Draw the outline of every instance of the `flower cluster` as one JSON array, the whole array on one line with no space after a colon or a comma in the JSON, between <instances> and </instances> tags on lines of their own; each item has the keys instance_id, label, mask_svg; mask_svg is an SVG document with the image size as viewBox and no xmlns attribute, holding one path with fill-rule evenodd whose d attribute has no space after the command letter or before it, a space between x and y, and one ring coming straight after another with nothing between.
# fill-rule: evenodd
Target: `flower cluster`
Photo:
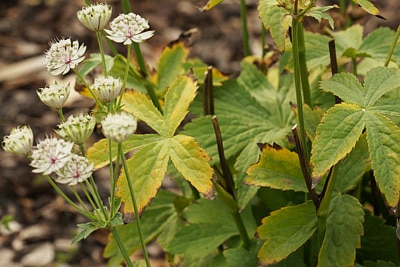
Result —
<instances>
[{"instance_id":1,"label":"flower cluster","mask_svg":"<svg viewBox=\"0 0 400 267\"><path fill-rule=\"evenodd\" d=\"M110 76L104 77L105 76L100 76L95 78L94 84L92 86L92 90L93 92L100 101L108 103L114 100L118 97L121 92L122 88L122 83L120 79L118 78L114 78Z\"/></svg>"},{"instance_id":2,"label":"flower cluster","mask_svg":"<svg viewBox=\"0 0 400 267\"><path fill-rule=\"evenodd\" d=\"M96 122L94 117L88 114L80 114L77 116L71 116L64 122L58 125L58 129L54 131L59 135L59 136L76 144L81 145L90 137L93 132L96 125Z\"/></svg>"},{"instance_id":3,"label":"flower cluster","mask_svg":"<svg viewBox=\"0 0 400 267\"><path fill-rule=\"evenodd\" d=\"M52 138L46 138L38 143L32 154L32 160L30 166L34 168L32 172L37 173L41 173L45 175L51 175L57 182L70 185L74 185L85 180L91 176L93 168L93 163L89 163L85 157L78 155L72 152L73 147L73 143L62 139Z\"/></svg>"},{"instance_id":4,"label":"flower cluster","mask_svg":"<svg viewBox=\"0 0 400 267\"><path fill-rule=\"evenodd\" d=\"M115 142L120 143L124 141L132 135L134 134L137 128L137 123L135 119L131 114L125 112L121 112L116 114L108 114L101 123L103 134L109 139Z\"/></svg>"},{"instance_id":5,"label":"flower cluster","mask_svg":"<svg viewBox=\"0 0 400 267\"><path fill-rule=\"evenodd\" d=\"M58 110L62 108L66 102L70 94L70 88L69 84L67 85L62 85L55 82L54 84L41 88L37 91L38 96L41 101L41 102L50 107Z\"/></svg>"},{"instance_id":6,"label":"flower cluster","mask_svg":"<svg viewBox=\"0 0 400 267\"><path fill-rule=\"evenodd\" d=\"M30 127L28 126L25 126L21 127L15 128L11 131L10 135L4 137L2 144L3 149L8 152L17 155L21 156L25 156L30 155L33 144L33 133Z\"/></svg>"},{"instance_id":7,"label":"flower cluster","mask_svg":"<svg viewBox=\"0 0 400 267\"><path fill-rule=\"evenodd\" d=\"M144 31L149 29L149 24L145 19L138 15L133 13L128 14L121 14L112 21L110 25L111 30L105 29L110 39L118 43L122 43L125 45L129 45L133 42L139 43L152 37L155 31Z\"/></svg>"}]
</instances>

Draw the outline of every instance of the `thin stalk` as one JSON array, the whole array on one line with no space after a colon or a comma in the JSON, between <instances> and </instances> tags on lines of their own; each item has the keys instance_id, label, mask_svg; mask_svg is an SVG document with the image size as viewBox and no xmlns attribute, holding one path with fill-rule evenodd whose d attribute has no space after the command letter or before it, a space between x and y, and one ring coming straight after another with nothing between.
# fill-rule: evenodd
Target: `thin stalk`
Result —
<instances>
[{"instance_id":1,"label":"thin stalk","mask_svg":"<svg viewBox=\"0 0 400 267\"><path fill-rule=\"evenodd\" d=\"M244 54L245 56L249 56L251 54L250 50L249 41L249 34L247 24L247 18L246 1L244 0L240 0L240 13L242 24L242 30L243 42Z\"/></svg>"},{"instance_id":2,"label":"thin stalk","mask_svg":"<svg viewBox=\"0 0 400 267\"><path fill-rule=\"evenodd\" d=\"M146 264L147 267L151 267L148 254L146 248L141 225L139 213L135 196L129 173L127 164L122 149L122 145L120 142L118 145L118 154L120 154L120 156L123 166L126 178L128 185L132 203L134 210L134 214L136 222L138 232L141 245Z\"/></svg>"},{"instance_id":3,"label":"thin stalk","mask_svg":"<svg viewBox=\"0 0 400 267\"><path fill-rule=\"evenodd\" d=\"M266 31L263 23L261 23L261 37L260 35L261 41L261 57L263 60L266 54Z\"/></svg>"},{"instance_id":4,"label":"thin stalk","mask_svg":"<svg viewBox=\"0 0 400 267\"><path fill-rule=\"evenodd\" d=\"M131 9L129 0L121 0L122 5L124 13L128 13L131 12Z\"/></svg>"},{"instance_id":5,"label":"thin stalk","mask_svg":"<svg viewBox=\"0 0 400 267\"><path fill-rule=\"evenodd\" d=\"M107 78L108 73L107 72L107 68L105 60L105 56L104 49L101 37L101 32L97 31L96 30L96 35L98 43L101 56L103 68L104 74Z\"/></svg>"},{"instance_id":6,"label":"thin stalk","mask_svg":"<svg viewBox=\"0 0 400 267\"><path fill-rule=\"evenodd\" d=\"M297 22L297 27L298 27L296 39L297 39L298 47L299 69L301 77L302 88L304 100L304 103L311 107L312 109L312 104L311 97L309 81L308 76L308 70L306 62L304 31L304 29L303 25L301 22Z\"/></svg>"},{"instance_id":7,"label":"thin stalk","mask_svg":"<svg viewBox=\"0 0 400 267\"><path fill-rule=\"evenodd\" d=\"M132 261L131 260L124 246L117 229L115 228L117 227L110 227L110 230L121 252L123 256L126 263L127 263L128 267L133 267Z\"/></svg>"},{"instance_id":8,"label":"thin stalk","mask_svg":"<svg viewBox=\"0 0 400 267\"><path fill-rule=\"evenodd\" d=\"M65 122L65 119L62 109L58 109L57 112L62 122Z\"/></svg>"},{"instance_id":9,"label":"thin stalk","mask_svg":"<svg viewBox=\"0 0 400 267\"><path fill-rule=\"evenodd\" d=\"M292 48L293 52L294 72L294 77L296 93L296 97L298 112L298 123L299 127L300 139L301 143L307 157L307 162L309 159L309 154L310 156L308 145L307 147L305 128L304 122L303 99L302 81L299 58L299 26L300 22L296 21L298 20L294 18L292 26Z\"/></svg>"},{"instance_id":10,"label":"thin stalk","mask_svg":"<svg viewBox=\"0 0 400 267\"><path fill-rule=\"evenodd\" d=\"M395 37L392 43L388 54L385 62L384 66L387 67L390 61L393 54L394 50L396 47L400 34L400 25L399 25L396 32Z\"/></svg>"},{"instance_id":11,"label":"thin stalk","mask_svg":"<svg viewBox=\"0 0 400 267\"><path fill-rule=\"evenodd\" d=\"M119 98L118 102L117 107L120 106L122 100L122 96L123 96L125 90L128 77L130 66L131 50L132 46L130 45L127 46L127 51L126 64L124 76L122 87L122 91Z\"/></svg>"},{"instance_id":12,"label":"thin stalk","mask_svg":"<svg viewBox=\"0 0 400 267\"><path fill-rule=\"evenodd\" d=\"M80 183L81 188L92 207L94 211L95 210L98 208L95 204L92 197L90 195L82 183ZM76 197L81 204L81 206L83 202L80 198L78 194L76 194Z\"/></svg>"},{"instance_id":13,"label":"thin stalk","mask_svg":"<svg viewBox=\"0 0 400 267\"><path fill-rule=\"evenodd\" d=\"M89 191L97 205L104 215L105 218L108 219L108 214L103 204L96 185L92 176L90 176L89 179L85 180L85 182L89 190Z\"/></svg>"},{"instance_id":14,"label":"thin stalk","mask_svg":"<svg viewBox=\"0 0 400 267\"><path fill-rule=\"evenodd\" d=\"M352 72L356 77L357 75L357 59L358 58L354 57L352 59Z\"/></svg>"},{"instance_id":15,"label":"thin stalk","mask_svg":"<svg viewBox=\"0 0 400 267\"><path fill-rule=\"evenodd\" d=\"M80 74L78 70L74 69L73 70L74 72L87 88L89 91L91 95L97 104L98 104L101 108L102 104L97 98L96 95L95 95L90 87L90 86L86 81L82 75Z\"/></svg>"},{"instance_id":16,"label":"thin stalk","mask_svg":"<svg viewBox=\"0 0 400 267\"><path fill-rule=\"evenodd\" d=\"M83 210L70 199L55 183L48 175L44 175L44 177L50 184L61 197L69 204L73 207L80 213L85 216L89 218L92 218L91 214Z\"/></svg>"}]
</instances>

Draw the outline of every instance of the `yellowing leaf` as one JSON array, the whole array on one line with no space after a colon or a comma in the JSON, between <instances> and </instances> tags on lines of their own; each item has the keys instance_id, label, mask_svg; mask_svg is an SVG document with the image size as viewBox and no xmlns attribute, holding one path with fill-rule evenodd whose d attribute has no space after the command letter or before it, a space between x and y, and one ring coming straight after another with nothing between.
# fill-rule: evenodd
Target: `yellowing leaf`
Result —
<instances>
[{"instance_id":1,"label":"yellowing leaf","mask_svg":"<svg viewBox=\"0 0 400 267\"><path fill-rule=\"evenodd\" d=\"M262 150L262 154L258 163L250 167L247 172L249 174L245 181L246 184L260 186L265 186L277 189L307 192L307 191L298 159L298 155L294 152L292 152L285 148L276 149L267 144Z\"/></svg>"},{"instance_id":2,"label":"yellowing leaf","mask_svg":"<svg viewBox=\"0 0 400 267\"><path fill-rule=\"evenodd\" d=\"M164 128L168 130L168 137L172 137L180 124L186 115L188 111L189 106L195 97L197 88L197 84L189 78L185 76L181 76L175 80L168 91L165 98L164 115Z\"/></svg>"},{"instance_id":3,"label":"yellowing leaf","mask_svg":"<svg viewBox=\"0 0 400 267\"><path fill-rule=\"evenodd\" d=\"M178 171L201 193L207 197L213 197L213 186L211 180L213 173L213 169L209 166L208 162L211 158L208 155L192 137L183 135L178 135L171 139L170 140L170 155L173 162Z\"/></svg>"},{"instance_id":4,"label":"yellowing leaf","mask_svg":"<svg viewBox=\"0 0 400 267\"><path fill-rule=\"evenodd\" d=\"M200 9L201 11L205 11L209 10L220 3L224 1L222 0L209 0L205 6Z\"/></svg>"},{"instance_id":5,"label":"yellowing leaf","mask_svg":"<svg viewBox=\"0 0 400 267\"><path fill-rule=\"evenodd\" d=\"M367 12L373 15L378 15L379 13L379 9L374 6L369 0L352 0L357 4L358 4Z\"/></svg>"},{"instance_id":6,"label":"yellowing leaf","mask_svg":"<svg viewBox=\"0 0 400 267\"><path fill-rule=\"evenodd\" d=\"M123 96L122 101L123 109L128 112L132 113L136 118L144 121L153 129L157 132L161 134L167 132L167 129L164 128L164 119L162 115L148 98L145 94L137 91L126 91Z\"/></svg>"},{"instance_id":7,"label":"yellowing leaf","mask_svg":"<svg viewBox=\"0 0 400 267\"><path fill-rule=\"evenodd\" d=\"M168 149L169 151L168 139L164 139L157 142L144 146L134 154L131 158L127 160L129 178L132 184L138 207L139 212L141 212L145 206L149 203L152 198L154 198L164 179L169 160ZM124 204L123 209L125 213L134 212L131 197L127 180L128 178L123 169L117 183L117 196L121 197Z\"/></svg>"},{"instance_id":8,"label":"yellowing leaf","mask_svg":"<svg viewBox=\"0 0 400 267\"><path fill-rule=\"evenodd\" d=\"M171 46L167 46L163 51L161 55L158 63L157 80L157 84L159 91L162 91L171 85L171 84L179 75L184 73L183 64L187 57L189 53L189 49L185 46L183 42L177 42Z\"/></svg>"}]
</instances>

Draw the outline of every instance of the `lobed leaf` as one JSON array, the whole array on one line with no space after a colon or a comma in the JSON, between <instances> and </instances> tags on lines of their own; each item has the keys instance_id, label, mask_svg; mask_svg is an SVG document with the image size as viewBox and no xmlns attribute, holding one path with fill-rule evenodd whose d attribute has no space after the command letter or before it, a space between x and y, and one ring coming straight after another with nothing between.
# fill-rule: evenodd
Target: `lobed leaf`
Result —
<instances>
[{"instance_id":1,"label":"lobed leaf","mask_svg":"<svg viewBox=\"0 0 400 267\"><path fill-rule=\"evenodd\" d=\"M188 111L189 106L195 97L197 88L197 84L189 78L185 76L179 76L170 86L170 88L167 92L165 97L164 116L164 129L168 129L168 136L171 137L174 135L176 130L186 115Z\"/></svg>"},{"instance_id":2,"label":"lobed leaf","mask_svg":"<svg viewBox=\"0 0 400 267\"><path fill-rule=\"evenodd\" d=\"M162 182L164 179L169 160L169 146L168 139L164 139L142 147L129 159L127 161L128 170L130 177L127 177L123 169L117 183L117 196L119 196L124 204L123 209L124 213L134 213L133 206L127 179L130 179L133 188L139 212L141 212L144 208L156 194L160 187Z\"/></svg>"},{"instance_id":3,"label":"lobed leaf","mask_svg":"<svg viewBox=\"0 0 400 267\"><path fill-rule=\"evenodd\" d=\"M145 94L137 91L125 91L122 100L123 109L128 112L133 114L136 118L144 121L153 129L162 136L168 136L169 131L168 130L164 123L164 119L162 115L148 98Z\"/></svg>"},{"instance_id":4,"label":"lobed leaf","mask_svg":"<svg viewBox=\"0 0 400 267\"><path fill-rule=\"evenodd\" d=\"M211 181L213 174L213 169L209 166L208 161L211 159L208 155L192 137L184 135L177 135L169 140L169 155L176 168L183 176L187 180L201 193L207 197L213 197L213 185Z\"/></svg>"},{"instance_id":5,"label":"lobed leaf","mask_svg":"<svg viewBox=\"0 0 400 267\"><path fill-rule=\"evenodd\" d=\"M267 30L269 29L274 40L277 46L280 51L285 51L285 45L286 35L290 25L291 25L291 19L288 11L281 7L277 6L275 1L261 1L258 7L258 11L260 15L262 21L264 25Z\"/></svg>"},{"instance_id":6,"label":"lobed leaf","mask_svg":"<svg viewBox=\"0 0 400 267\"><path fill-rule=\"evenodd\" d=\"M304 192L308 192L305 185L297 154L285 148L276 149L268 144L263 147L261 156L259 162L256 164L251 166L247 171L248 175L245 181L246 184L260 186L265 186L276 189L287 190L291 190Z\"/></svg>"},{"instance_id":7,"label":"lobed leaf","mask_svg":"<svg viewBox=\"0 0 400 267\"><path fill-rule=\"evenodd\" d=\"M320 87L325 91L330 92L337 96L344 101L348 103L356 104L363 107L364 91L363 87L356 77L352 74L348 73L340 73L335 75L330 79L326 81L320 81Z\"/></svg>"},{"instance_id":8,"label":"lobed leaf","mask_svg":"<svg viewBox=\"0 0 400 267\"><path fill-rule=\"evenodd\" d=\"M350 266L354 263L356 252L356 248L360 246L360 238L363 233L364 212L361 205L357 199L349 195L337 195L332 198L329 208L329 211L326 222L326 230L324 239L319 253L318 262L318 266L331 266L333 267Z\"/></svg>"},{"instance_id":9,"label":"lobed leaf","mask_svg":"<svg viewBox=\"0 0 400 267\"><path fill-rule=\"evenodd\" d=\"M157 73L157 82L158 90L162 92L164 90L169 87L178 76L184 73L183 63L184 63L189 53L189 49L185 46L183 42L180 41L170 46L165 47L161 54L158 62Z\"/></svg>"},{"instance_id":10,"label":"lobed leaf","mask_svg":"<svg viewBox=\"0 0 400 267\"><path fill-rule=\"evenodd\" d=\"M352 150L365 127L366 116L366 112L362 110L360 106L352 104L342 103L335 106L327 111L317 129L316 136L313 143L311 161L314 167L313 172L313 177L321 177L332 166L342 159Z\"/></svg>"},{"instance_id":11,"label":"lobed leaf","mask_svg":"<svg viewBox=\"0 0 400 267\"><path fill-rule=\"evenodd\" d=\"M378 113L373 112L369 112L366 122L367 138L371 159L371 163L377 183L386 200L391 207L397 206L399 201L400 183L400 128L386 117Z\"/></svg>"},{"instance_id":12,"label":"lobed leaf","mask_svg":"<svg viewBox=\"0 0 400 267\"><path fill-rule=\"evenodd\" d=\"M268 265L270 265L280 261L296 250L306 242L313 234L317 228L317 218L315 208L311 200L305 203L295 206L288 206L276 211L271 212L270 216L266 217L262 220L262 225L258 227L257 232L260 238L266 240L258 254L261 263Z\"/></svg>"}]
</instances>

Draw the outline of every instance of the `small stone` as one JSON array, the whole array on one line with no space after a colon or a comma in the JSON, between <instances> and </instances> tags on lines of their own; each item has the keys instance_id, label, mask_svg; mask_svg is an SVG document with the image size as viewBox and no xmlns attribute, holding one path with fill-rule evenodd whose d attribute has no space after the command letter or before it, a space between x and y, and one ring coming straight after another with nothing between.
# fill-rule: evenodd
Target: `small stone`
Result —
<instances>
[{"instance_id":1,"label":"small stone","mask_svg":"<svg viewBox=\"0 0 400 267\"><path fill-rule=\"evenodd\" d=\"M49 265L54 259L55 257L55 253L53 245L49 242L47 242L38 246L26 255L21 259L21 263L25 266L30 266L34 267L45 266Z\"/></svg>"}]
</instances>

